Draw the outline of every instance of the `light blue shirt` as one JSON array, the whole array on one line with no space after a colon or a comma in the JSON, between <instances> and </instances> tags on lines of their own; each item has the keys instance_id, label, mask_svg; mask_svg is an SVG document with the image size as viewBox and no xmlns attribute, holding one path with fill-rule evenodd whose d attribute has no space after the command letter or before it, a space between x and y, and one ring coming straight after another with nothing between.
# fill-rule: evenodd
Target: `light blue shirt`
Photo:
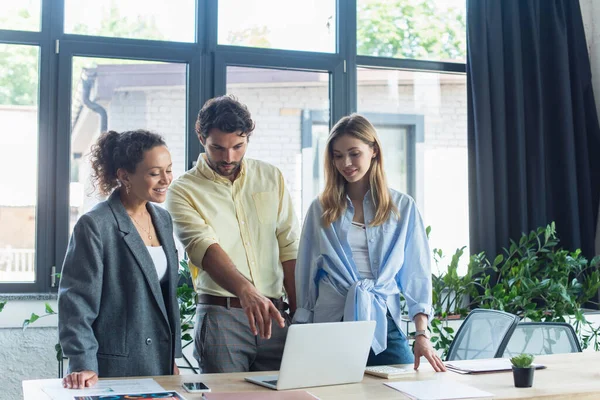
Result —
<instances>
[{"instance_id":1,"label":"light blue shirt","mask_svg":"<svg viewBox=\"0 0 600 400\"><path fill-rule=\"evenodd\" d=\"M322 208L318 199L314 200L307 213L301 236L295 274L296 283L297 309L293 319L295 323L329 322L361 320L375 320L377 324L372 345L373 353L378 354L387 348L387 320L386 316L388 309L397 326L401 329L401 305L399 293L404 295L410 319L420 312L432 317L432 304L431 254L425 229L419 212L414 201L410 196L391 190L392 201L396 204L400 214L399 220L394 214L381 226L370 226L376 211L369 191L363 201L370 266L375 279L361 279L354 261L348 239L348 234L355 209L347 197L347 208L341 218L325 229L322 224Z\"/></svg>"}]
</instances>

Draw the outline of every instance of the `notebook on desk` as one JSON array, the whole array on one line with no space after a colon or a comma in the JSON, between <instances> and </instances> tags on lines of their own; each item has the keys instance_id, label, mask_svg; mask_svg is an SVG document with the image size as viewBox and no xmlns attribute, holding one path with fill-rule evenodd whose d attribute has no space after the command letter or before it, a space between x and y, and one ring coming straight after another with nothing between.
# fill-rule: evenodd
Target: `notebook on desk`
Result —
<instances>
[{"instance_id":1,"label":"notebook on desk","mask_svg":"<svg viewBox=\"0 0 600 400\"><path fill-rule=\"evenodd\" d=\"M246 381L277 390L292 389L319 386L353 383L362 381L363 376L375 329L376 321L354 321L350 322L338 322L291 325L288 331L279 374L275 375L245 377Z\"/></svg>"},{"instance_id":2,"label":"notebook on desk","mask_svg":"<svg viewBox=\"0 0 600 400\"><path fill-rule=\"evenodd\" d=\"M505 358L498 358L494 359L463 360L450 361L445 363L446 368L454 372L462 374L475 374L484 373L503 372L512 370L512 365L509 359ZM543 365L539 364L531 364L537 369L542 369L547 368Z\"/></svg>"}]
</instances>

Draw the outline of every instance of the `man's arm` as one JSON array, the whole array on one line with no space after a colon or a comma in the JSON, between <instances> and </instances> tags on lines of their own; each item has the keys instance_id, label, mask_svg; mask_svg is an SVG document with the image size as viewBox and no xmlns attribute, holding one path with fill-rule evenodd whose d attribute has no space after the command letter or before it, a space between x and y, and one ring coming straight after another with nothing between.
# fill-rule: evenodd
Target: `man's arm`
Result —
<instances>
[{"instance_id":1,"label":"man's arm","mask_svg":"<svg viewBox=\"0 0 600 400\"><path fill-rule=\"evenodd\" d=\"M187 253L191 261L195 266L203 268L216 283L239 298L242 306L248 318L252 332L256 335L258 330L263 338L269 338L271 333L271 316L275 319L280 326L284 327L284 320L272 302L267 298L259 293L256 289L237 269L229 257L218 243L217 235L192 204L192 196L179 188L174 187L168 191L166 206L173 219L175 232L186 248Z\"/></svg>"},{"instance_id":2,"label":"man's arm","mask_svg":"<svg viewBox=\"0 0 600 400\"><path fill-rule=\"evenodd\" d=\"M297 308L296 297L295 274L296 259L292 260L289 260L282 263L284 276L284 280L283 282L285 290L287 294L290 311L290 315L292 318Z\"/></svg>"},{"instance_id":3,"label":"man's arm","mask_svg":"<svg viewBox=\"0 0 600 400\"><path fill-rule=\"evenodd\" d=\"M285 182L279 170L279 203L276 234L279 247L279 254L283 269L284 277L284 288L287 294L290 310L290 316L293 316L297 307L295 278L295 269L298 250L300 230L297 218L294 212L292 199L285 186Z\"/></svg>"},{"instance_id":4,"label":"man's arm","mask_svg":"<svg viewBox=\"0 0 600 400\"><path fill-rule=\"evenodd\" d=\"M221 247L217 244L213 244L208 247L202 261L202 267L217 284L238 297L243 308L248 318L251 329L254 335L257 335L257 324L262 337L268 339L271 335L271 318L275 319L279 326L283 328L285 323L279 312L273 303L266 297L258 292L254 285L243 276L237 269L229 257Z\"/></svg>"}]
</instances>

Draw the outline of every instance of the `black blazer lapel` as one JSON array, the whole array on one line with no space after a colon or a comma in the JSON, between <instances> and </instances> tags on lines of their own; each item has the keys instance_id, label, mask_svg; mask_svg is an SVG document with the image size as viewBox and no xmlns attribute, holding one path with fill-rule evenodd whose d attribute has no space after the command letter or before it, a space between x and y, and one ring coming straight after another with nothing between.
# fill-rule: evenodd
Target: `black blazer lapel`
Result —
<instances>
[{"instance_id":1,"label":"black blazer lapel","mask_svg":"<svg viewBox=\"0 0 600 400\"><path fill-rule=\"evenodd\" d=\"M145 245L134 226L121 201L117 189L111 195L108 202L115 216L120 231L124 233L123 239L129 248L137 262L145 277L148 285L166 322L170 325L157 273L153 262Z\"/></svg>"}]
</instances>

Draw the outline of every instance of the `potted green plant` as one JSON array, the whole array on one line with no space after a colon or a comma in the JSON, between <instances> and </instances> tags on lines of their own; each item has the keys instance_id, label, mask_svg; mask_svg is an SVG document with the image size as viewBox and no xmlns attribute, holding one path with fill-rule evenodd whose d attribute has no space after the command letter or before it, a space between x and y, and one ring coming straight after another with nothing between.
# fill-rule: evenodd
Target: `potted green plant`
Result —
<instances>
[{"instance_id":1,"label":"potted green plant","mask_svg":"<svg viewBox=\"0 0 600 400\"><path fill-rule=\"evenodd\" d=\"M515 387L522 387L524 388L532 386L535 367L532 364L534 357L532 354L523 353L511 358L510 360L512 365L513 374Z\"/></svg>"}]
</instances>

